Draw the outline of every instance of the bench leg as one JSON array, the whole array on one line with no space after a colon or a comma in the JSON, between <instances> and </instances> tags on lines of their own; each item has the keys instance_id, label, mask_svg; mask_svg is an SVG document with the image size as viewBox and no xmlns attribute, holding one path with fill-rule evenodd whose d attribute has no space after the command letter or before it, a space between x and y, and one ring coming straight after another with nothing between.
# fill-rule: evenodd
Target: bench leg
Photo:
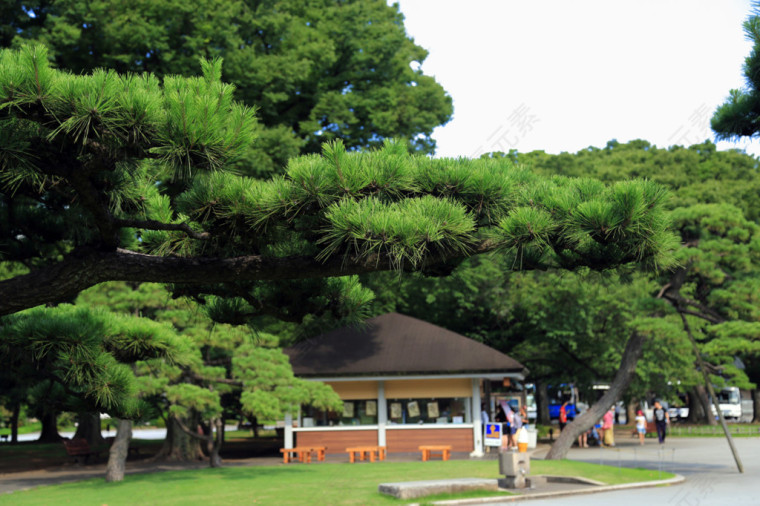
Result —
<instances>
[{"instance_id":1,"label":"bench leg","mask_svg":"<svg viewBox=\"0 0 760 506\"><path fill-rule=\"evenodd\" d=\"M354 463L355 461L355 454L353 451L349 452L350 462L350 463Z\"/></svg>"}]
</instances>

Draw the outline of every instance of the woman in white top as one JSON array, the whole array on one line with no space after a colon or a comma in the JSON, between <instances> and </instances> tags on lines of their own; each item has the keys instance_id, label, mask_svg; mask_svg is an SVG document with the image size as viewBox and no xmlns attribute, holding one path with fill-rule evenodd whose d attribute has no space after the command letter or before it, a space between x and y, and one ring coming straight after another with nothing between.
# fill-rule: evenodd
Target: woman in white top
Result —
<instances>
[{"instance_id":1,"label":"woman in white top","mask_svg":"<svg viewBox=\"0 0 760 506\"><path fill-rule=\"evenodd\" d=\"M644 441L647 428L647 422L645 417L642 411L638 409L637 414L635 419L636 423L636 427L639 437L640 445L644 445Z\"/></svg>"}]
</instances>

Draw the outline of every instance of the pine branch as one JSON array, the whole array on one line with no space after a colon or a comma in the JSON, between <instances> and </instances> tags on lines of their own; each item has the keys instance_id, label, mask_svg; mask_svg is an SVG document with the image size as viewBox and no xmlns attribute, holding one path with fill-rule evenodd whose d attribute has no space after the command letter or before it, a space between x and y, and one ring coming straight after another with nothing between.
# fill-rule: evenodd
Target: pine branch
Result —
<instances>
[{"instance_id":1,"label":"pine branch","mask_svg":"<svg viewBox=\"0 0 760 506\"><path fill-rule=\"evenodd\" d=\"M165 223L153 220L120 219L118 218L113 220L114 225L118 227L127 227L145 229L171 231L180 231L186 233L189 237L200 240L206 240L210 238L210 234L207 232L196 232L186 223L177 224Z\"/></svg>"},{"instance_id":2,"label":"pine branch","mask_svg":"<svg viewBox=\"0 0 760 506\"><path fill-rule=\"evenodd\" d=\"M165 257L143 254L119 248L113 251L104 251L89 247L82 247L73 251L60 262L40 268L31 273L0 282L0 315L8 314L42 304L55 303L73 297L86 288L107 281L151 282L196 285L202 280L203 284L324 278L410 268L403 265L397 266L388 255L354 256L337 256L320 261L310 256L270 257L259 255L252 255L229 258L209 257ZM495 250L495 244L489 241L482 241L473 247L473 253L483 253ZM426 258L415 268L424 268L446 260L448 258ZM452 251L450 260L461 255Z\"/></svg>"}]
</instances>

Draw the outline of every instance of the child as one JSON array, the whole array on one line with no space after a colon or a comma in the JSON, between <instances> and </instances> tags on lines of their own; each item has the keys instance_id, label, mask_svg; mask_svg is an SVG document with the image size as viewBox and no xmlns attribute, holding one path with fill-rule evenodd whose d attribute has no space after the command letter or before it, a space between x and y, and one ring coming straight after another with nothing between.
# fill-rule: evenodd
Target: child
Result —
<instances>
[{"instance_id":1,"label":"child","mask_svg":"<svg viewBox=\"0 0 760 506\"><path fill-rule=\"evenodd\" d=\"M638 410L637 415L635 419L636 423L636 427L639 437L640 445L644 445L644 441L647 427L647 423L646 419L643 414L642 410Z\"/></svg>"}]
</instances>

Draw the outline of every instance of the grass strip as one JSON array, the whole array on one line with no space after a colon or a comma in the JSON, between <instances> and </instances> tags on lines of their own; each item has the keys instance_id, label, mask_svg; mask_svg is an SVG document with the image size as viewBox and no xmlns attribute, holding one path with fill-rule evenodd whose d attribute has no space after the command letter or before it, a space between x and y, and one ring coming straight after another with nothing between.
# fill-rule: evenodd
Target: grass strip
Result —
<instances>
[{"instance_id":1,"label":"grass strip","mask_svg":"<svg viewBox=\"0 0 760 506\"><path fill-rule=\"evenodd\" d=\"M101 478L44 487L3 496L0 501L20 506L70 504L99 506L105 504L112 506L141 504L184 505L270 504L275 505L327 504L336 505L397 504L405 503L378 493L377 488L379 483L468 477L479 478L498 478L498 463L492 460L452 460L445 462L385 462L348 464L344 463L300 464L268 466L234 467L129 475L121 483L107 483ZM532 474L544 474L587 477L609 484L627 483L669 478L672 474L640 469L620 468L573 461L536 461L531 462Z\"/></svg>"}]
</instances>

